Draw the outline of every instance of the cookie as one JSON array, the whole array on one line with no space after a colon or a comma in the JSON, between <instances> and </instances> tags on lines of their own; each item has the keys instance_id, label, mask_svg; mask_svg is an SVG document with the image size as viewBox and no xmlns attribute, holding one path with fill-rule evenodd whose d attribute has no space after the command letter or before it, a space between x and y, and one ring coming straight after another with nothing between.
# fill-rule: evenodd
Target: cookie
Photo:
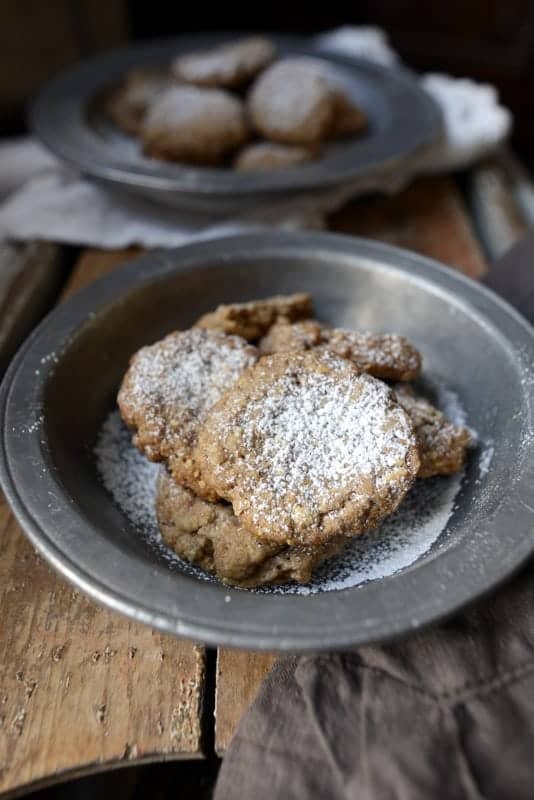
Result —
<instances>
[{"instance_id":1,"label":"cookie","mask_svg":"<svg viewBox=\"0 0 534 800\"><path fill-rule=\"evenodd\" d=\"M316 145L326 139L332 126L335 110L335 97L327 81L320 73L317 66L301 58L280 60L263 72L257 80L249 95L248 108L255 129L265 138L282 143L305 146Z\"/></svg>"},{"instance_id":2,"label":"cookie","mask_svg":"<svg viewBox=\"0 0 534 800\"><path fill-rule=\"evenodd\" d=\"M314 349L321 351L327 350L353 362L359 370L379 378L400 381L414 380L420 373L422 360L419 352L405 337L394 334L378 334L326 327L315 320L306 320L292 324L283 319L276 322L259 343L260 353L265 354L288 351L302 351Z\"/></svg>"},{"instance_id":3,"label":"cookie","mask_svg":"<svg viewBox=\"0 0 534 800\"><path fill-rule=\"evenodd\" d=\"M197 164L218 164L225 155L241 146L248 138L248 128L243 105L240 100L224 90L204 89L187 86L175 86L161 93L149 107L141 128L141 136L144 154L160 158Z\"/></svg>"},{"instance_id":4,"label":"cookie","mask_svg":"<svg viewBox=\"0 0 534 800\"><path fill-rule=\"evenodd\" d=\"M427 478L439 475L449 475L459 472L462 468L465 461L467 450L471 443L471 434L467 428L453 424L445 415L424 398L415 394L411 386L395 386L396 399L411 419L418 440L420 457L421 462L418 474L419 478Z\"/></svg>"},{"instance_id":5,"label":"cookie","mask_svg":"<svg viewBox=\"0 0 534 800\"><path fill-rule=\"evenodd\" d=\"M265 334L277 319L282 318L292 321L304 319L313 315L313 306L311 296L306 293L298 293L291 295L282 295L240 304L221 305L213 312L204 315L196 322L195 327L218 330L230 334L234 334L251 341L258 339Z\"/></svg>"},{"instance_id":6,"label":"cookie","mask_svg":"<svg viewBox=\"0 0 534 800\"><path fill-rule=\"evenodd\" d=\"M334 138L352 136L360 134L367 127L367 119L361 108L347 97L343 91L339 89L334 89L333 92L335 106L331 125L329 133L330 137Z\"/></svg>"},{"instance_id":7,"label":"cookie","mask_svg":"<svg viewBox=\"0 0 534 800\"><path fill-rule=\"evenodd\" d=\"M125 423L134 431L133 443L152 461L166 461L169 469L177 481L208 497L216 496L206 487L192 457L199 429L208 410L233 383L243 371L257 360L257 350L242 339L213 331L190 330L172 333L154 344L140 349L132 358L118 394L118 404Z\"/></svg>"},{"instance_id":8,"label":"cookie","mask_svg":"<svg viewBox=\"0 0 534 800\"><path fill-rule=\"evenodd\" d=\"M287 546L263 541L249 532L234 514L230 505L220 502L210 502L198 497L186 488L178 485L166 470L162 469L158 479L156 499L156 513L161 534L164 541L180 558L197 565L220 578L224 582L242 587L252 587L267 584L294 581L304 583L310 580L314 568L341 549L347 541L342 537L319 547Z\"/></svg>"},{"instance_id":9,"label":"cookie","mask_svg":"<svg viewBox=\"0 0 534 800\"><path fill-rule=\"evenodd\" d=\"M237 88L248 82L253 78L273 60L275 53L274 45L267 39L260 37L251 37L242 40L217 47L207 51L191 53L177 57L172 63L171 68L173 75L177 80L203 87L216 88Z\"/></svg>"},{"instance_id":10,"label":"cookie","mask_svg":"<svg viewBox=\"0 0 534 800\"><path fill-rule=\"evenodd\" d=\"M258 142L247 146L239 152L233 163L234 168L240 171L267 171L293 167L313 160L317 154L317 150L300 146L279 144L270 142Z\"/></svg>"},{"instance_id":11,"label":"cookie","mask_svg":"<svg viewBox=\"0 0 534 800\"><path fill-rule=\"evenodd\" d=\"M135 135L139 134L145 114L149 106L161 92L169 86L169 78L162 71L147 69L139 69L130 71L118 89L111 94L107 103L107 111L113 122L119 127L128 133Z\"/></svg>"},{"instance_id":12,"label":"cookie","mask_svg":"<svg viewBox=\"0 0 534 800\"><path fill-rule=\"evenodd\" d=\"M274 354L261 359L241 376L211 409L199 434L195 455L207 484L216 494L232 503L234 511L248 530L270 542L314 546L342 535L351 536L371 529L395 510L412 484L419 468L417 443L411 422L386 384L360 372L352 363L329 352L319 353L311 351Z\"/></svg>"}]
</instances>

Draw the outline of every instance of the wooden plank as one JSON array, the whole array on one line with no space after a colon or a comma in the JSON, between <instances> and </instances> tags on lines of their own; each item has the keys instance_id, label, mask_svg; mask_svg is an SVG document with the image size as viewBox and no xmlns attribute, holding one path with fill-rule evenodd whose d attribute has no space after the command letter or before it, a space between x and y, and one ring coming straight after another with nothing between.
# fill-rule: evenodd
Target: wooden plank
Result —
<instances>
[{"instance_id":1,"label":"wooden plank","mask_svg":"<svg viewBox=\"0 0 534 800\"><path fill-rule=\"evenodd\" d=\"M485 260L470 223L459 190L450 178L432 178L416 182L396 197L356 200L332 217L330 228L339 232L361 235L406 247L444 262L472 277L481 277L486 271ZM215 748L220 755L224 754L240 719L254 698L261 683L272 664L274 657L255 653L220 649L218 653L216 696L216 725Z\"/></svg>"},{"instance_id":2,"label":"wooden plank","mask_svg":"<svg viewBox=\"0 0 534 800\"><path fill-rule=\"evenodd\" d=\"M64 275L64 262L60 246L51 243L39 242L25 244L0 242L0 379L14 352L25 337L49 308L57 294Z\"/></svg>"},{"instance_id":3,"label":"wooden plank","mask_svg":"<svg viewBox=\"0 0 534 800\"><path fill-rule=\"evenodd\" d=\"M131 260L142 253L141 247L131 247L123 250L111 251L90 248L84 251L80 256L76 268L71 277L65 292L65 297L88 285L109 272L113 269Z\"/></svg>"},{"instance_id":4,"label":"wooden plank","mask_svg":"<svg viewBox=\"0 0 534 800\"><path fill-rule=\"evenodd\" d=\"M470 222L460 193L452 178L445 177L435 177L418 180L396 196L389 197L360 198L350 203L330 219L330 229L339 232L364 236L408 248L439 260L473 278L480 278L485 272L484 257Z\"/></svg>"},{"instance_id":5,"label":"wooden plank","mask_svg":"<svg viewBox=\"0 0 534 800\"><path fill-rule=\"evenodd\" d=\"M274 662L275 656L271 654L247 652L220 648L217 655L215 721L215 747L218 755L223 755L229 744L242 715L254 699L262 681Z\"/></svg>"},{"instance_id":6,"label":"wooden plank","mask_svg":"<svg viewBox=\"0 0 534 800\"><path fill-rule=\"evenodd\" d=\"M0 792L12 793L80 774L144 761L202 757L202 707L205 676L205 651L201 646L164 636L103 609L77 592L45 564L28 543L0 495L0 601L3 617L0 627ZM130 251L118 253L87 253L82 257L67 288L67 295L132 256Z\"/></svg>"}]
</instances>

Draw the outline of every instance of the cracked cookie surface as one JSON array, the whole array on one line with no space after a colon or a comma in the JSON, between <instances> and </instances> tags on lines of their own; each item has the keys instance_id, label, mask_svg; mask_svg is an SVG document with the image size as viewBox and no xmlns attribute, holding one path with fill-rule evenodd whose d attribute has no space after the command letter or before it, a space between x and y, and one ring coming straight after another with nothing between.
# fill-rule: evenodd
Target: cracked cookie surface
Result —
<instances>
[{"instance_id":1,"label":"cracked cookie surface","mask_svg":"<svg viewBox=\"0 0 534 800\"><path fill-rule=\"evenodd\" d=\"M123 419L133 432L133 442L151 461L165 461L176 480L209 497L214 495L205 485L193 457L199 429L209 409L219 398L257 358L257 350L238 337L226 335L215 331L187 330L172 333L154 344L140 349L132 358L118 394L118 403Z\"/></svg>"},{"instance_id":2,"label":"cracked cookie surface","mask_svg":"<svg viewBox=\"0 0 534 800\"><path fill-rule=\"evenodd\" d=\"M199 434L195 455L207 484L220 496L231 502L235 513L250 531L270 542L315 545L341 535L351 536L376 527L383 518L395 510L412 484L419 468L419 456L412 424L388 387L370 376L361 374L353 364L331 353L280 353L259 359L210 410Z\"/></svg>"},{"instance_id":3,"label":"cracked cookie surface","mask_svg":"<svg viewBox=\"0 0 534 800\"><path fill-rule=\"evenodd\" d=\"M226 154L242 145L248 137L248 126L242 102L225 90L215 89L205 89L189 86L175 86L160 93L148 109L140 130L144 154L149 156L195 164L217 164Z\"/></svg>"},{"instance_id":4,"label":"cracked cookie surface","mask_svg":"<svg viewBox=\"0 0 534 800\"><path fill-rule=\"evenodd\" d=\"M261 135L270 140L292 145L316 145L327 138L334 121L336 105L335 96L328 82L320 73L316 65L303 59L282 59L267 69L256 81L251 91L248 102L248 108L254 127Z\"/></svg>"},{"instance_id":5,"label":"cracked cookie surface","mask_svg":"<svg viewBox=\"0 0 534 800\"><path fill-rule=\"evenodd\" d=\"M416 395L411 387L402 385L395 387L397 399L412 421L418 442L421 463L417 477L425 478L441 475L450 475L459 472L464 464L468 448L472 440L471 434L466 427L452 423L445 415L424 397Z\"/></svg>"},{"instance_id":6,"label":"cracked cookie surface","mask_svg":"<svg viewBox=\"0 0 534 800\"><path fill-rule=\"evenodd\" d=\"M276 321L280 318L290 321L304 319L313 315L313 306L311 296L307 293L298 293L290 295L281 295L239 304L219 305L215 311L205 314L195 323L195 327L218 330L230 334L238 335L247 340L255 340L263 336Z\"/></svg>"},{"instance_id":7,"label":"cracked cookie surface","mask_svg":"<svg viewBox=\"0 0 534 800\"><path fill-rule=\"evenodd\" d=\"M251 37L199 52L194 52L177 57L170 66L175 79L203 87L220 88L236 88L249 81L253 78L272 61L275 55L274 45L267 39L262 37Z\"/></svg>"},{"instance_id":8,"label":"cracked cookie surface","mask_svg":"<svg viewBox=\"0 0 534 800\"><path fill-rule=\"evenodd\" d=\"M306 320L292 324L283 319L276 322L259 343L260 353L265 354L288 351L327 350L354 363L361 371L383 379L402 381L414 380L420 373L422 360L419 352L405 337L395 334L378 334L327 327L315 320Z\"/></svg>"}]
</instances>

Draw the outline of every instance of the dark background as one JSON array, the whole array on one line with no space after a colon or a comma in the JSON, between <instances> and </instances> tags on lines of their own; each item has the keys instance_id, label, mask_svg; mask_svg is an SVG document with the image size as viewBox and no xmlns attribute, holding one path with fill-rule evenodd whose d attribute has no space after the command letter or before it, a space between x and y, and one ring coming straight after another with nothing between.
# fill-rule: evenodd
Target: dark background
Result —
<instances>
[{"instance_id":1,"label":"dark background","mask_svg":"<svg viewBox=\"0 0 534 800\"><path fill-rule=\"evenodd\" d=\"M441 71L494 83L515 117L513 143L517 152L530 162L534 162L534 13L534 0L456 0L440 3L404 0L354 0L349 4L327 2L300 8L286 4L179 3L156 0L3 0L0 4L0 51L3 64L0 73L0 133L18 133L24 126L23 102L47 77L62 66L99 50L135 39L144 39L187 32L216 30L281 31L299 34L313 33L345 24L377 25L386 29L393 45L408 64L421 71Z\"/></svg>"}]
</instances>

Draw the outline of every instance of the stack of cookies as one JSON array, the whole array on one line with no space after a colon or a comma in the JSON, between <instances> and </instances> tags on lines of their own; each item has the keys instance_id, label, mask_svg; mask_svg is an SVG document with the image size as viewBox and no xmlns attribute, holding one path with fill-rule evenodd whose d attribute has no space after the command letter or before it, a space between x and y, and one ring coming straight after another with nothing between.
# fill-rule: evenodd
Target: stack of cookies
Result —
<instances>
[{"instance_id":1,"label":"stack of cookies","mask_svg":"<svg viewBox=\"0 0 534 800\"><path fill-rule=\"evenodd\" d=\"M216 165L226 162L243 171L262 171L299 165L317 157L325 143L334 138L360 134L367 124L362 111L326 73L320 62L304 57L283 58L277 61L275 47L267 38L253 37L205 51L178 56L167 71L133 69L108 99L108 112L114 123L131 135L139 136L145 154L163 159L188 163Z\"/></svg>"},{"instance_id":2,"label":"stack of cookies","mask_svg":"<svg viewBox=\"0 0 534 800\"><path fill-rule=\"evenodd\" d=\"M224 306L200 318L192 329L173 333L134 354L117 397L122 417L133 432L133 442L150 460L162 462L156 501L157 518L164 541L182 558L209 571L228 583L244 587L287 581L307 582L316 566L342 549L352 537L373 529L397 509L416 479L451 474L461 469L470 439L468 429L455 425L410 386L421 371L421 354L404 337L394 334L374 334L327 327L313 318L312 300L306 293Z\"/></svg>"}]
</instances>

